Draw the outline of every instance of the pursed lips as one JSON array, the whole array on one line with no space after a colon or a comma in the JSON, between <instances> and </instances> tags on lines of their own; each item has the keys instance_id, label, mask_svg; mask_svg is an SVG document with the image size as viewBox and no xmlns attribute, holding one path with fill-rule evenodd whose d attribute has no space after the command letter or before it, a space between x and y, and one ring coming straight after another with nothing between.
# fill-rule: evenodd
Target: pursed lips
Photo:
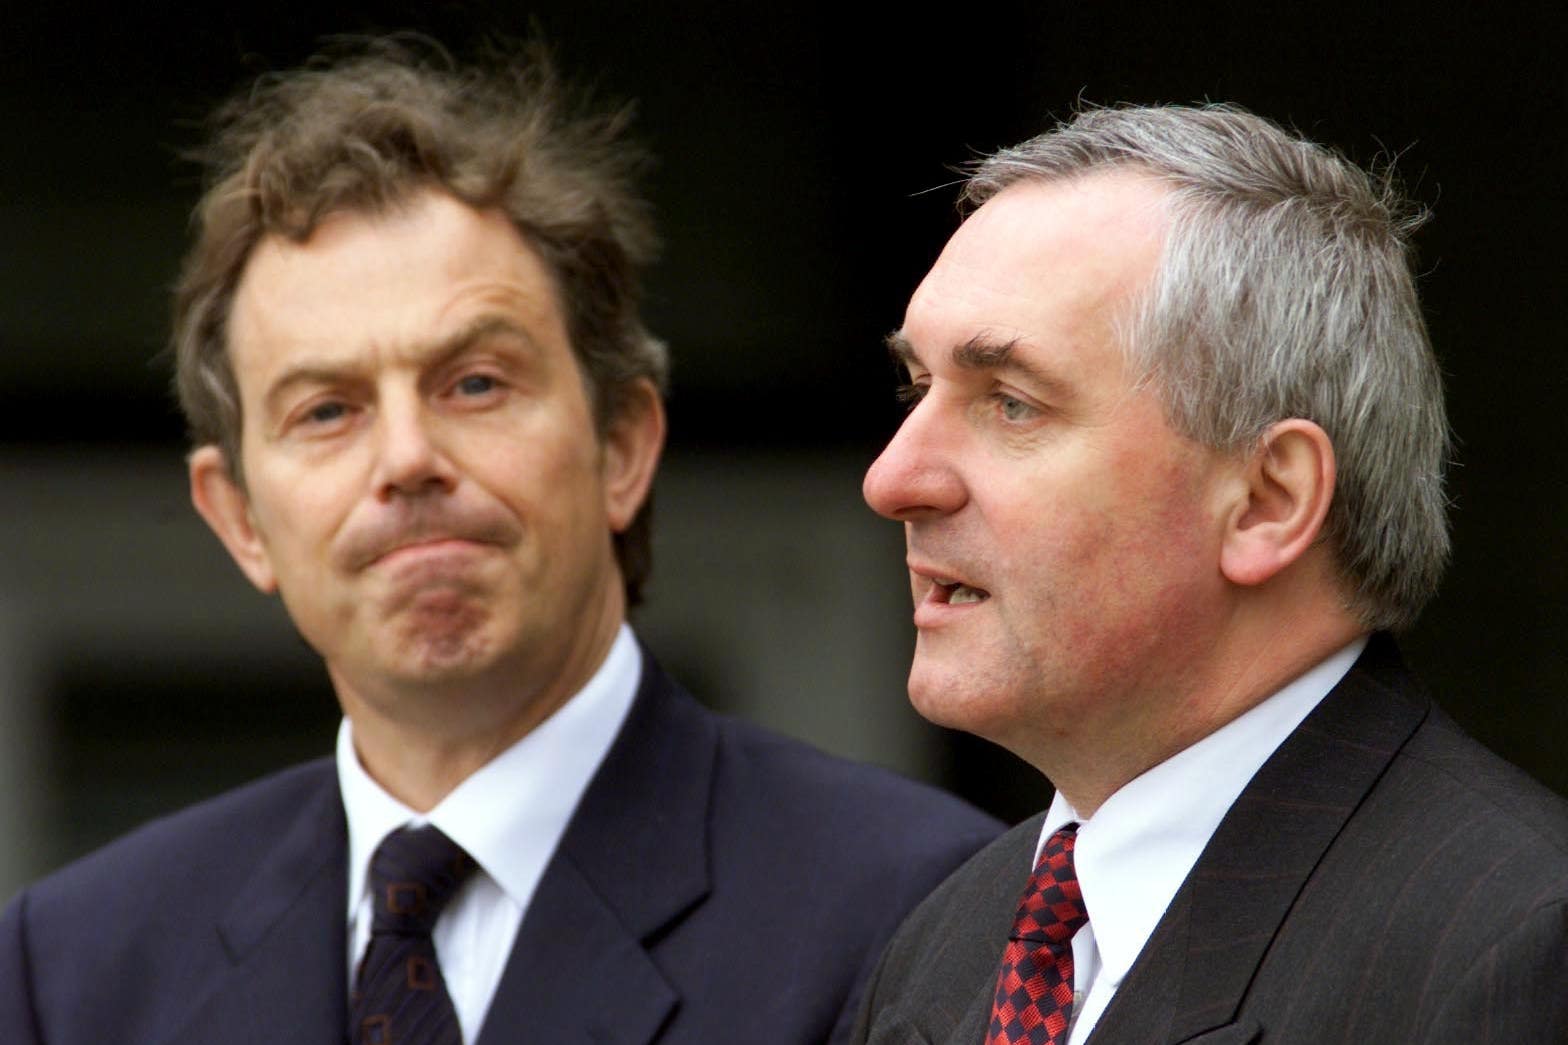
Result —
<instances>
[{"instance_id":1,"label":"pursed lips","mask_svg":"<svg viewBox=\"0 0 1568 1045\"><path fill-rule=\"evenodd\" d=\"M383 519L370 526L358 527L341 541L339 560L350 573L406 558L412 559L506 547L521 539L523 530L514 521L497 512L472 511L461 515L452 511L438 519L433 511L428 518Z\"/></svg>"},{"instance_id":2,"label":"pursed lips","mask_svg":"<svg viewBox=\"0 0 1568 1045\"><path fill-rule=\"evenodd\" d=\"M354 573L400 570L422 564L435 565L448 560L455 562L473 555L495 543L482 537L457 533L421 533L363 544L344 558L348 571Z\"/></svg>"},{"instance_id":3,"label":"pursed lips","mask_svg":"<svg viewBox=\"0 0 1568 1045\"><path fill-rule=\"evenodd\" d=\"M367 566L390 565L413 559L466 553L483 547L485 542L459 536L428 536L400 543L380 553L370 560Z\"/></svg>"}]
</instances>

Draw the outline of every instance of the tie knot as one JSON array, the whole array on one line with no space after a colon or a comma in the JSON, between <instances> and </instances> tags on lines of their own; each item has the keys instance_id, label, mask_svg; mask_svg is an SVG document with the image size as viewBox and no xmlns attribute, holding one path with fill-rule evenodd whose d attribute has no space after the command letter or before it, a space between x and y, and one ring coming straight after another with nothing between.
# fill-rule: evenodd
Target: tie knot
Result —
<instances>
[{"instance_id":1,"label":"tie knot","mask_svg":"<svg viewBox=\"0 0 1568 1045\"><path fill-rule=\"evenodd\" d=\"M1088 920L1074 866L1073 857L1078 823L1068 823L1049 838L1019 903L1012 939L1059 945L1069 941Z\"/></svg>"},{"instance_id":2,"label":"tie knot","mask_svg":"<svg viewBox=\"0 0 1568 1045\"><path fill-rule=\"evenodd\" d=\"M388 835L377 848L371 863L370 878L374 901L373 933L428 934L442 910L476 866L466 852L433 825L416 828L404 827Z\"/></svg>"}]
</instances>

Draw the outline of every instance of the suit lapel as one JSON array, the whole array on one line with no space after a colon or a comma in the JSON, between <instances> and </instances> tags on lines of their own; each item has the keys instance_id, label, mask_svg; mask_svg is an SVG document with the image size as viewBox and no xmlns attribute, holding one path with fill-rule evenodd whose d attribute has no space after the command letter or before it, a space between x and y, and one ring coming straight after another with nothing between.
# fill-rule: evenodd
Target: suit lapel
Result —
<instances>
[{"instance_id":1,"label":"suit lapel","mask_svg":"<svg viewBox=\"0 0 1568 1045\"><path fill-rule=\"evenodd\" d=\"M701 902L709 891L707 819L717 737L715 724L663 674L645 650L642 684L624 726L586 792L532 900L477 1045L580 1041L643 1045L655 1037L677 1009L681 999L647 952L653 941Z\"/></svg>"},{"instance_id":2,"label":"suit lapel","mask_svg":"<svg viewBox=\"0 0 1568 1045\"><path fill-rule=\"evenodd\" d=\"M971 1000L947 1045L977 1045L984 1041L990 1027L991 1016L999 975L992 975ZM1002 950L998 947L996 964L999 972Z\"/></svg>"},{"instance_id":3,"label":"suit lapel","mask_svg":"<svg viewBox=\"0 0 1568 1045\"><path fill-rule=\"evenodd\" d=\"M1412 701L1401 693L1414 687L1389 638L1375 635L1353 669L1265 763L1227 814L1090 1037L1093 1045L1126 1042L1250 1041L1258 1027L1233 1022L1254 975L1290 909L1329 845L1428 711L1426 700Z\"/></svg>"},{"instance_id":4,"label":"suit lapel","mask_svg":"<svg viewBox=\"0 0 1568 1045\"><path fill-rule=\"evenodd\" d=\"M334 775L324 771L321 785L310 797L281 839L239 890L216 930L231 964L218 970L183 1026L168 1039L170 1045L193 1045L221 1041L235 1045L263 1045L283 1040L302 1045L340 1045L346 1029L346 827Z\"/></svg>"},{"instance_id":5,"label":"suit lapel","mask_svg":"<svg viewBox=\"0 0 1568 1045\"><path fill-rule=\"evenodd\" d=\"M984 914L978 915L977 920L996 920L984 933L985 944L973 955L976 967L982 970L970 980L978 985L944 1045L978 1045L985 1041L989 1029L1003 953L1013 927L1020 894L1029 880L1029 870L1034 848L1039 836L1042 817L1033 817L1028 822L1032 829L1019 833L1017 845L1008 846L1013 855L1005 864L1006 871L995 878Z\"/></svg>"},{"instance_id":6,"label":"suit lapel","mask_svg":"<svg viewBox=\"0 0 1568 1045\"><path fill-rule=\"evenodd\" d=\"M989 1028L1000 961L1013 924L1019 897L1028 880L1030 864L1043 821L1043 813L1014 828L991 862L994 869L983 881L982 891L955 914L955 923L943 934L953 949L962 948L962 957L943 955L942 962L953 982L977 984L955 1023L947 1034L932 1032L929 1037L946 1045L980 1045ZM931 1018L936 1015L935 1007L922 998L917 1018ZM889 1037L888 1041L903 1042L902 1037Z\"/></svg>"},{"instance_id":7,"label":"suit lapel","mask_svg":"<svg viewBox=\"0 0 1568 1045\"><path fill-rule=\"evenodd\" d=\"M628 932L615 911L590 881L571 862L558 860L548 873L549 885L536 893L501 983L482 1028L477 1045L537 1042L595 1042L642 1045L653 1038L678 1003L678 995L662 976L635 935Z\"/></svg>"}]
</instances>

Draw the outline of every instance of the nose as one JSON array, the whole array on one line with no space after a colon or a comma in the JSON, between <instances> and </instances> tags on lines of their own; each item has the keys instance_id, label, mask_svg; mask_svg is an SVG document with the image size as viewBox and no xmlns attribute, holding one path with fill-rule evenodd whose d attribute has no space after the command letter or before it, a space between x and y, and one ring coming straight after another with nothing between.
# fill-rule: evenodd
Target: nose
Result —
<instances>
[{"instance_id":1,"label":"nose","mask_svg":"<svg viewBox=\"0 0 1568 1045\"><path fill-rule=\"evenodd\" d=\"M417 394L384 393L378 406L376 471L374 485L378 497L383 500L441 492L449 492L456 486L456 473L441 446L431 417Z\"/></svg>"},{"instance_id":2,"label":"nose","mask_svg":"<svg viewBox=\"0 0 1568 1045\"><path fill-rule=\"evenodd\" d=\"M966 488L955 466L960 448L955 441L962 437L960 426L950 425L943 416L942 404L929 395L911 411L880 456L873 462L863 482L863 496L870 507L880 515L896 521L906 522L956 512L967 500Z\"/></svg>"}]
</instances>

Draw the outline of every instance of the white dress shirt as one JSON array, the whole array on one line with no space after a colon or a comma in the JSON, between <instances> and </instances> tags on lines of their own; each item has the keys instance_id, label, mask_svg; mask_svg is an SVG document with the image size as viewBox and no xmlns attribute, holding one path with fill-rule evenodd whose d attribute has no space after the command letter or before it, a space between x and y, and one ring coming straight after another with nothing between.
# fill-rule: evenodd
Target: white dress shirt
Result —
<instances>
[{"instance_id":1,"label":"white dress shirt","mask_svg":"<svg viewBox=\"0 0 1568 1045\"><path fill-rule=\"evenodd\" d=\"M527 907L579 801L611 745L631 706L641 676L642 654L628 626L623 624L605 660L589 682L543 723L462 782L426 815L420 816L387 793L362 767L353 748L351 723L345 718L338 734L336 762L348 827L348 970L350 990L369 939L372 909L367 882L371 858L385 836L404 825L432 823L466 851L479 866L439 917L432 934L438 958L466 1043L475 1040L493 999Z\"/></svg>"},{"instance_id":2,"label":"white dress shirt","mask_svg":"<svg viewBox=\"0 0 1568 1045\"><path fill-rule=\"evenodd\" d=\"M1225 726L1125 784L1086 821L1058 792L1046 814L1034 860L1052 834L1068 822L1079 821L1073 861L1089 921L1073 938L1075 1004L1068 1045L1085 1042L1181 885L1232 804L1267 759L1349 670L1367 643L1362 636Z\"/></svg>"}]
</instances>

